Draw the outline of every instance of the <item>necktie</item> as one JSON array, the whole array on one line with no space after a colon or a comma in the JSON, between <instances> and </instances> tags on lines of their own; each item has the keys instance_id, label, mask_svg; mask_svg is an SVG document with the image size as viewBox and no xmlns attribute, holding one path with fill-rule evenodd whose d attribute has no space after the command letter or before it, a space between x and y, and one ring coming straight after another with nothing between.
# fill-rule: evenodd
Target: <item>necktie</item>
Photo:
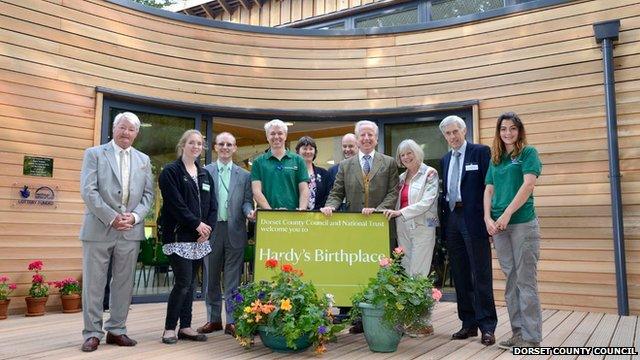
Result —
<instances>
[{"instance_id":1,"label":"necktie","mask_svg":"<svg viewBox=\"0 0 640 360\"><path fill-rule=\"evenodd\" d=\"M460 174L459 163L460 165L460 157L461 153L457 151L454 151L453 156L454 156L453 167L451 170L451 177L449 183L449 192L448 190L449 198L449 205L451 212L455 208L455 204L457 200L458 196L458 185Z\"/></svg>"},{"instance_id":2,"label":"necktie","mask_svg":"<svg viewBox=\"0 0 640 360\"><path fill-rule=\"evenodd\" d=\"M230 172L225 165L219 168L219 181L220 185L218 188L218 220L223 221L227 221L228 219L227 207L228 203L228 188L230 180Z\"/></svg>"},{"instance_id":3,"label":"necktie","mask_svg":"<svg viewBox=\"0 0 640 360\"><path fill-rule=\"evenodd\" d=\"M120 155L120 168L122 184L122 205L127 206L129 198L129 186L130 168L128 154L127 150L121 150Z\"/></svg>"},{"instance_id":4,"label":"necktie","mask_svg":"<svg viewBox=\"0 0 640 360\"><path fill-rule=\"evenodd\" d=\"M363 166L363 171L365 175L368 175L371 169L371 165L370 162L371 156L367 154L363 156L364 161Z\"/></svg>"}]
</instances>

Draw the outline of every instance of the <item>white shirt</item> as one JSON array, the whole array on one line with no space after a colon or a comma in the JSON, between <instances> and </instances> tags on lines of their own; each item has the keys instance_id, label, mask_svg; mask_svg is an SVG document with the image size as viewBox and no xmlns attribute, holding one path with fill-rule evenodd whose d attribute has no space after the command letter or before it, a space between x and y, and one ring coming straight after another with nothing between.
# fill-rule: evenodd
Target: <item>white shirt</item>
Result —
<instances>
[{"instance_id":1,"label":"white shirt","mask_svg":"<svg viewBox=\"0 0 640 360\"><path fill-rule=\"evenodd\" d=\"M117 166L119 172L121 172L120 165L120 157L121 151L124 151L128 153L129 157L129 161L131 161L131 147L124 149L117 145L114 140L111 140L111 143L114 149L114 152L116 156L116 168ZM135 221L134 225L139 223L140 222L140 218L138 214L134 213L132 213L134 217ZM112 222L110 223L113 223L113 219Z\"/></svg>"},{"instance_id":2,"label":"white shirt","mask_svg":"<svg viewBox=\"0 0 640 360\"><path fill-rule=\"evenodd\" d=\"M365 162L364 158L365 154L361 151L359 149L358 153L359 161L362 169L364 169L364 162ZM374 169L373 168L373 161L375 153L375 150L372 151L372 152L367 155L370 155L371 157L369 160L370 170Z\"/></svg>"},{"instance_id":3,"label":"white shirt","mask_svg":"<svg viewBox=\"0 0 640 360\"><path fill-rule=\"evenodd\" d=\"M456 184L458 191L457 190L458 197L457 195L456 203L462 201L461 197L460 184L462 178L462 174L464 162L464 158L467 144L466 139L461 147L456 151L460 152L459 161L459 176L458 183ZM449 189L451 188L450 180L451 182L452 169L454 164L455 158L453 155L454 149L451 149L451 156L448 169L447 180L447 194L446 200L449 201L449 197L448 194L450 193Z\"/></svg>"}]
</instances>

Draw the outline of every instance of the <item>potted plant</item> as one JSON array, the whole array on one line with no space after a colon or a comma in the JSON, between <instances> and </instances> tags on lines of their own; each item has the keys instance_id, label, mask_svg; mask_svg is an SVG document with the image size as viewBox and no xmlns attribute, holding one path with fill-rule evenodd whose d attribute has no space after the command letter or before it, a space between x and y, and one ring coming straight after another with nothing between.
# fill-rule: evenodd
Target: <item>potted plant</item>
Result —
<instances>
[{"instance_id":1,"label":"potted plant","mask_svg":"<svg viewBox=\"0 0 640 360\"><path fill-rule=\"evenodd\" d=\"M265 262L265 266L275 272L270 281L264 280L243 285L238 290L228 302L228 306L232 306L234 317L236 321L236 338L242 346L249 347L253 345L254 334L258 333L264 345L278 352L287 352L302 351L313 344L316 353L320 354L326 351L325 343L335 338L335 334L343 329L343 325L333 324L332 317L328 301L326 296L319 297L313 284L302 281L302 271L294 268L291 264L278 265L278 260L270 259Z\"/></svg>"},{"instance_id":2,"label":"potted plant","mask_svg":"<svg viewBox=\"0 0 640 360\"><path fill-rule=\"evenodd\" d=\"M49 284L44 281L44 276L42 272L44 266L42 260L37 260L30 263L27 269L36 273L32 277L31 286L29 290L29 296L25 297L27 308L26 316L40 316L45 314L45 306L48 299L49 289Z\"/></svg>"},{"instance_id":3,"label":"potted plant","mask_svg":"<svg viewBox=\"0 0 640 360\"><path fill-rule=\"evenodd\" d=\"M380 266L376 277L371 278L367 286L360 292L354 295L352 299L354 306L351 311L351 319L362 317L365 338L371 350L375 352L395 352L403 333L407 328L415 332L429 332L425 327L430 327L429 320L434 306L441 296L441 292L433 287L432 278L420 275L412 276L408 275L401 263L404 253L403 249L399 247L393 250L392 258L384 258L380 260Z\"/></svg>"},{"instance_id":4,"label":"potted plant","mask_svg":"<svg viewBox=\"0 0 640 360\"><path fill-rule=\"evenodd\" d=\"M17 287L16 283L8 283L9 277L4 275L0 275L0 320L7 318L7 314L8 308L10 301L9 296Z\"/></svg>"},{"instance_id":5,"label":"potted plant","mask_svg":"<svg viewBox=\"0 0 640 360\"><path fill-rule=\"evenodd\" d=\"M75 313L81 311L81 290L79 282L75 278L71 277L68 277L62 280L54 282L54 286L59 289L61 296L61 300L63 311L63 313Z\"/></svg>"}]
</instances>

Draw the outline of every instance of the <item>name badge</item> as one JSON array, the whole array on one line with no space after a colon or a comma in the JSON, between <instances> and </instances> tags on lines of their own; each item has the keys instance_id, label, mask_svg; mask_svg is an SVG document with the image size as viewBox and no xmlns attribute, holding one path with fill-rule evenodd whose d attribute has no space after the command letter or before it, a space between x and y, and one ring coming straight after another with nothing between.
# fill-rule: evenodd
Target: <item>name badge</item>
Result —
<instances>
[{"instance_id":1,"label":"name badge","mask_svg":"<svg viewBox=\"0 0 640 360\"><path fill-rule=\"evenodd\" d=\"M210 190L210 185L207 183L203 183L202 186L202 190L205 191L209 192Z\"/></svg>"},{"instance_id":2,"label":"name badge","mask_svg":"<svg viewBox=\"0 0 640 360\"><path fill-rule=\"evenodd\" d=\"M478 165L476 164L468 164L470 165L465 165L465 170L468 171L477 171L478 169Z\"/></svg>"}]
</instances>

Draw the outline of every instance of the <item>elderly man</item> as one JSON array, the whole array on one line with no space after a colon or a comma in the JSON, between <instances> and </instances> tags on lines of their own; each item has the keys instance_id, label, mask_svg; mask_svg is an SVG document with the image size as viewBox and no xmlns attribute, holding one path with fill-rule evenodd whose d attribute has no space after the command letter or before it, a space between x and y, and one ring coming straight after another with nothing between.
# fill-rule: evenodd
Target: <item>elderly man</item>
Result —
<instances>
[{"instance_id":1,"label":"elderly man","mask_svg":"<svg viewBox=\"0 0 640 360\"><path fill-rule=\"evenodd\" d=\"M348 159L354 156L357 152L357 139L355 135L351 133L347 133L342 137L341 142L343 157L343 159ZM340 161L338 163L329 168L328 170L332 177L332 179L334 182L340 165Z\"/></svg>"},{"instance_id":2,"label":"elderly man","mask_svg":"<svg viewBox=\"0 0 640 360\"><path fill-rule=\"evenodd\" d=\"M258 157L252 164L251 176L253 196L260 209L293 209L307 210L309 191L308 187L309 177L303 158L285 148L285 143L288 129L286 124L277 118L264 124L267 139L270 147L266 153Z\"/></svg>"},{"instance_id":3,"label":"elderly man","mask_svg":"<svg viewBox=\"0 0 640 360\"><path fill-rule=\"evenodd\" d=\"M106 343L121 346L134 346L137 342L127 336L126 322L133 289L133 278L141 240L145 239L143 220L153 203L153 181L149 156L131 147L139 131L140 121L135 114L128 112L117 114L113 123L113 140L109 143L87 149L84 155L81 173L81 195L86 207L84 219L80 233L83 249L83 317L84 323L82 351L89 352L96 350L103 335L102 305L110 258L113 263L110 299L110 317L103 326L107 332Z\"/></svg>"},{"instance_id":4,"label":"elderly man","mask_svg":"<svg viewBox=\"0 0 640 360\"><path fill-rule=\"evenodd\" d=\"M320 210L326 215L330 216L341 204L346 196L346 211L361 212L366 215L386 209L394 209L398 196L398 175L397 166L393 158L375 151L378 138L378 127L374 122L364 120L357 123L355 129L359 154L341 162L333 187L330 193L325 206Z\"/></svg>"},{"instance_id":5,"label":"elderly man","mask_svg":"<svg viewBox=\"0 0 640 360\"><path fill-rule=\"evenodd\" d=\"M224 300L229 301L233 293L240 284L241 271L244 260L244 251L247 244L247 219L254 220L253 203L250 176L249 172L234 164L232 158L237 149L235 136L227 132L221 132L215 139L214 149L218 156L217 161L204 167L211 174L214 181L218 206L218 219L212 235L210 239L212 251L204 260L204 283L206 287L205 299L207 306L208 322L203 326L197 329L199 333L210 333L214 331L222 330L222 307L221 278L223 273L224 293ZM226 318L225 333L235 337L235 325L231 307L226 306Z\"/></svg>"},{"instance_id":6,"label":"elderly man","mask_svg":"<svg viewBox=\"0 0 640 360\"><path fill-rule=\"evenodd\" d=\"M440 123L439 127L451 149L441 160L441 164L444 190L440 199L443 231L443 235L451 263L451 271L456 291L458 315L462 323L462 329L452 335L452 339L464 339L477 336L478 327L482 332L481 343L488 346L495 343L494 333L497 322L497 318L493 295L490 245L483 215L483 197L485 186L485 178L490 160L490 148L485 145L466 143L466 123L458 116L448 116Z\"/></svg>"},{"instance_id":7,"label":"elderly man","mask_svg":"<svg viewBox=\"0 0 640 360\"><path fill-rule=\"evenodd\" d=\"M333 187L326 202L326 206L320 209L323 214L331 216L332 212L343 206L346 211L355 212L360 212L365 215L371 214L375 211L381 211L387 209L394 209L398 198L398 187L399 177L396 163L393 158L375 151L378 138L378 126L373 122L364 120L356 123L355 128L358 150L357 156L353 156L341 162ZM354 334L363 332L361 321L356 320L349 331ZM342 204L345 199L346 203Z\"/></svg>"}]
</instances>

